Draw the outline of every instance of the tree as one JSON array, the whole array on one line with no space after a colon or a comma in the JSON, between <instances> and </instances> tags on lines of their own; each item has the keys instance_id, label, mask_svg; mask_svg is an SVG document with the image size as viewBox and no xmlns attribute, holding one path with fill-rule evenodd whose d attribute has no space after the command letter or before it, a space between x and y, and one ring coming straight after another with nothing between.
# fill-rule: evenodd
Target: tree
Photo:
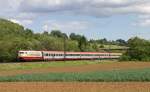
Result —
<instances>
[{"instance_id":1,"label":"tree","mask_svg":"<svg viewBox=\"0 0 150 92\"><path fill-rule=\"evenodd\" d=\"M74 33L71 33L70 36L69 36L71 40L75 40L79 41L82 37L81 35L78 35Z\"/></svg>"},{"instance_id":2,"label":"tree","mask_svg":"<svg viewBox=\"0 0 150 92\"><path fill-rule=\"evenodd\" d=\"M43 35L49 35L49 34L46 30L45 32L44 30Z\"/></svg>"},{"instance_id":3,"label":"tree","mask_svg":"<svg viewBox=\"0 0 150 92\"><path fill-rule=\"evenodd\" d=\"M93 46L92 46L95 51L99 51L99 48L97 44L95 43L94 42Z\"/></svg>"},{"instance_id":4,"label":"tree","mask_svg":"<svg viewBox=\"0 0 150 92\"><path fill-rule=\"evenodd\" d=\"M67 39L68 38L67 34L63 33L58 30L52 30L50 35L54 37L63 38Z\"/></svg>"},{"instance_id":5,"label":"tree","mask_svg":"<svg viewBox=\"0 0 150 92\"><path fill-rule=\"evenodd\" d=\"M96 41L100 44L108 44L108 42L106 38L102 39Z\"/></svg>"},{"instance_id":6,"label":"tree","mask_svg":"<svg viewBox=\"0 0 150 92\"><path fill-rule=\"evenodd\" d=\"M116 43L119 45L123 46L127 45L127 42L126 41L122 39L118 39L117 41L116 39Z\"/></svg>"},{"instance_id":7,"label":"tree","mask_svg":"<svg viewBox=\"0 0 150 92\"><path fill-rule=\"evenodd\" d=\"M71 33L69 37L70 37L71 40L75 40L78 41L78 47L80 50L81 51L86 51L87 47L86 49L88 41L87 40L85 36L74 34L76 33Z\"/></svg>"},{"instance_id":8,"label":"tree","mask_svg":"<svg viewBox=\"0 0 150 92\"><path fill-rule=\"evenodd\" d=\"M127 51L123 56L123 58L122 56L123 60L129 60L144 61L150 61L150 41L138 38L139 37L135 37L128 40L128 45L129 49Z\"/></svg>"},{"instance_id":9,"label":"tree","mask_svg":"<svg viewBox=\"0 0 150 92\"><path fill-rule=\"evenodd\" d=\"M61 32L58 30L52 30L51 32L51 36L58 37L63 37Z\"/></svg>"},{"instance_id":10,"label":"tree","mask_svg":"<svg viewBox=\"0 0 150 92\"><path fill-rule=\"evenodd\" d=\"M63 33L62 32L62 37L66 39L68 39L68 38L67 34Z\"/></svg>"},{"instance_id":11,"label":"tree","mask_svg":"<svg viewBox=\"0 0 150 92\"><path fill-rule=\"evenodd\" d=\"M81 51L85 51L87 43L87 39L83 36L82 36L79 41L79 46L78 46L80 50Z\"/></svg>"}]
</instances>

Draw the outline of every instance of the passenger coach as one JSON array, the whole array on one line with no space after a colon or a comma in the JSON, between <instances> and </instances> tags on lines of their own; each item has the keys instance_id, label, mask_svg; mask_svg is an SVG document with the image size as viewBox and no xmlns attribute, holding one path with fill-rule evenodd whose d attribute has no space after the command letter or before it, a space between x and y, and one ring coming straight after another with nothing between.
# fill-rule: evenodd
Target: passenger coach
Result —
<instances>
[{"instance_id":1,"label":"passenger coach","mask_svg":"<svg viewBox=\"0 0 150 92\"><path fill-rule=\"evenodd\" d=\"M118 58L123 54L119 53L110 53L104 52L106 53L98 52L72 52L56 51L19 51L18 54L18 59L24 61L29 61L38 60L36 61L41 60L45 60L49 61L54 60L85 60L100 59L116 59Z\"/></svg>"}]
</instances>

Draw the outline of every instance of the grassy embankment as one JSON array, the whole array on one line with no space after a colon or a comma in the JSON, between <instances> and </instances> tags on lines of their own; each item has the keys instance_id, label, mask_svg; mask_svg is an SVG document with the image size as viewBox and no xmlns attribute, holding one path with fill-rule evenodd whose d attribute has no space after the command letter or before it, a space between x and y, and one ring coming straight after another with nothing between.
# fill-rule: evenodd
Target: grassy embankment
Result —
<instances>
[{"instance_id":1,"label":"grassy embankment","mask_svg":"<svg viewBox=\"0 0 150 92\"><path fill-rule=\"evenodd\" d=\"M105 63L112 63L110 62L102 62L98 60L94 60L96 61L68 61L64 62L60 61L59 63L59 61L49 62L31 62L17 63L4 63L0 64L0 71L13 70L23 70L34 69L41 68L56 67L62 67L73 66L88 65L92 64Z\"/></svg>"}]
</instances>

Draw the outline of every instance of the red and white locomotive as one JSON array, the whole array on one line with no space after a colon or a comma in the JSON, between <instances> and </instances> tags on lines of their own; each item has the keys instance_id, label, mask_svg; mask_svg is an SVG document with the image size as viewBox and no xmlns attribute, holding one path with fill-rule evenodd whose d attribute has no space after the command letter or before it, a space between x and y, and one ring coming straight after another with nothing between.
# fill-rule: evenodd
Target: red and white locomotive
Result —
<instances>
[{"instance_id":1,"label":"red and white locomotive","mask_svg":"<svg viewBox=\"0 0 150 92\"><path fill-rule=\"evenodd\" d=\"M56 51L19 51L18 54L18 59L21 60L26 61L41 60L48 60L46 61L55 60L84 60L99 59L116 59L118 58L123 54L119 53L110 53L104 52L106 53L100 52L72 52Z\"/></svg>"}]
</instances>

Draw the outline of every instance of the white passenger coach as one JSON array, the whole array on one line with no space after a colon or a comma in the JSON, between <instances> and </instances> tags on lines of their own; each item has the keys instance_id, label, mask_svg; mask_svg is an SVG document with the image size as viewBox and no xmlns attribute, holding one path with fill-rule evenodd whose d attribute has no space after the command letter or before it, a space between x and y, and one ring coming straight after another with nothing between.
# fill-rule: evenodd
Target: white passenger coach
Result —
<instances>
[{"instance_id":1,"label":"white passenger coach","mask_svg":"<svg viewBox=\"0 0 150 92\"><path fill-rule=\"evenodd\" d=\"M41 60L48 60L46 61L55 60L86 60L101 59L117 59L123 54L121 53L116 53L100 52L72 52L56 51L19 51L18 54L18 59L21 60L26 61Z\"/></svg>"}]
</instances>

